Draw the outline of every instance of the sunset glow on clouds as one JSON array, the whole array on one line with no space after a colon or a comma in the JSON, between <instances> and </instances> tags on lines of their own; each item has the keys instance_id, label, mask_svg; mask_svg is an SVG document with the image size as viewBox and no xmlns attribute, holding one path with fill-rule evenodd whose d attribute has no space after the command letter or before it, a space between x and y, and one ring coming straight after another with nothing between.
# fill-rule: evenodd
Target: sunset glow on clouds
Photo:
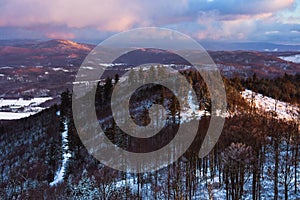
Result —
<instances>
[{"instance_id":1,"label":"sunset glow on clouds","mask_svg":"<svg viewBox=\"0 0 300 200\"><path fill-rule=\"evenodd\" d=\"M0 2L1 11L0 14L0 35L0 39L27 38L53 38L85 40L90 39L103 39L115 33L133 28L149 26L155 26L172 28L185 33L197 39L202 40L243 41L272 41L282 37L282 43L288 37L287 42L292 41L300 43L299 30L300 32L300 0L254 0L250 1L242 0L180 0L150 1L134 0L130 1L122 0L112 0L108 1L100 0L87 0L83 1L65 0L54 0L50 1L34 0L5 0Z\"/></svg>"},{"instance_id":2,"label":"sunset glow on clouds","mask_svg":"<svg viewBox=\"0 0 300 200\"><path fill-rule=\"evenodd\" d=\"M54 39L60 38L61 39L73 39L75 38L75 34L71 33L57 32L47 32L49 33L45 33L46 37Z\"/></svg>"}]
</instances>

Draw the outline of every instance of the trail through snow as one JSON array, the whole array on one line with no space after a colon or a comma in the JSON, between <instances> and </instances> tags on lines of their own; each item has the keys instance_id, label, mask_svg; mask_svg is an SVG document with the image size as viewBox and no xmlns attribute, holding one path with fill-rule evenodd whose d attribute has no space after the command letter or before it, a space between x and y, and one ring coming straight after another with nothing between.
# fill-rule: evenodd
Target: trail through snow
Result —
<instances>
[{"instance_id":1,"label":"trail through snow","mask_svg":"<svg viewBox=\"0 0 300 200\"><path fill-rule=\"evenodd\" d=\"M69 150L68 141L68 128L66 120L64 123L64 130L65 130L62 134L62 162L61 166L57 171L55 175L54 179L50 184L50 186L54 186L63 181L65 175L65 171L67 166L67 163L71 155L68 151Z\"/></svg>"}]
</instances>

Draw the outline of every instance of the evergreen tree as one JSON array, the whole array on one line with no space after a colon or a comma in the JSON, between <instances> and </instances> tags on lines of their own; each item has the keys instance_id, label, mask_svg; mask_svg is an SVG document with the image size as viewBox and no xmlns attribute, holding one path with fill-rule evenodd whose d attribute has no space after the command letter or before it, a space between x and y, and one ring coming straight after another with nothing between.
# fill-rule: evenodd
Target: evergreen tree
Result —
<instances>
[{"instance_id":1,"label":"evergreen tree","mask_svg":"<svg viewBox=\"0 0 300 200\"><path fill-rule=\"evenodd\" d=\"M115 82L115 86L119 81L119 74L115 74L115 79L114 77Z\"/></svg>"}]
</instances>

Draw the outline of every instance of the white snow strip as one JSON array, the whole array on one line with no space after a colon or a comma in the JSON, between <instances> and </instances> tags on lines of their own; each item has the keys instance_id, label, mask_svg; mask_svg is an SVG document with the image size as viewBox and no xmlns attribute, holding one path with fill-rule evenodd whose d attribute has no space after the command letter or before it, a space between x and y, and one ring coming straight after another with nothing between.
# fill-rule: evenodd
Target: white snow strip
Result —
<instances>
[{"instance_id":1,"label":"white snow strip","mask_svg":"<svg viewBox=\"0 0 300 200\"><path fill-rule=\"evenodd\" d=\"M67 122L64 122L64 130L65 130L62 134L62 158L63 158L61 166L57 171L55 175L54 179L50 184L50 186L58 185L57 184L62 182L64 178L65 174L65 172L67 164L68 161L71 156L71 155L68 151L69 148L68 143L68 129Z\"/></svg>"},{"instance_id":2,"label":"white snow strip","mask_svg":"<svg viewBox=\"0 0 300 200\"><path fill-rule=\"evenodd\" d=\"M0 107L7 106L13 106L11 105L18 106L28 106L32 104L34 105L38 105L52 99L52 97L37 97L39 98L35 98L28 100L26 100L22 98L16 99L0 99Z\"/></svg>"},{"instance_id":3,"label":"white snow strip","mask_svg":"<svg viewBox=\"0 0 300 200\"><path fill-rule=\"evenodd\" d=\"M51 97L42 97L38 98L34 98L29 100L25 100L21 98L17 99L0 99L0 120L12 120L24 118L28 117L37 113L45 109L46 108L38 106L40 105L40 104L52 99Z\"/></svg>"},{"instance_id":4,"label":"white snow strip","mask_svg":"<svg viewBox=\"0 0 300 200\"><path fill-rule=\"evenodd\" d=\"M61 68L52 68L53 71L58 71L69 72L69 70Z\"/></svg>"},{"instance_id":5,"label":"white snow strip","mask_svg":"<svg viewBox=\"0 0 300 200\"><path fill-rule=\"evenodd\" d=\"M92 70L95 68L88 66L82 66L81 68L83 69Z\"/></svg>"},{"instance_id":6,"label":"white snow strip","mask_svg":"<svg viewBox=\"0 0 300 200\"><path fill-rule=\"evenodd\" d=\"M241 93L242 97L248 101L250 103L252 102L255 107L262 110L267 112L272 111L276 113L276 118L280 119L284 119L289 121L294 120L298 120L300 111L298 107L289 103L277 100L270 97L263 96L262 94L256 93L250 90L246 90Z\"/></svg>"},{"instance_id":7,"label":"white snow strip","mask_svg":"<svg viewBox=\"0 0 300 200\"><path fill-rule=\"evenodd\" d=\"M0 112L0 120L12 120L24 118L29 117L31 115L37 114L34 112L19 113L7 112Z\"/></svg>"}]
</instances>

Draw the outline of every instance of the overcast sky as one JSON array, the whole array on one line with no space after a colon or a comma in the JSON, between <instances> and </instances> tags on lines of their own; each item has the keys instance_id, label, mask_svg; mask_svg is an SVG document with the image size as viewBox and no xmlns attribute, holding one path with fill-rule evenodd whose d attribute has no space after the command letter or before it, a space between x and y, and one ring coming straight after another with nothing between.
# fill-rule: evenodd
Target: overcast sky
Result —
<instances>
[{"instance_id":1,"label":"overcast sky","mask_svg":"<svg viewBox=\"0 0 300 200\"><path fill-rule=\"evenodd\" d=\"M69 39L79 41L100 41L118 32L135 28L150 26L165 27L174 29L189 35L195 39L201 41L258 42L270 42L290 44L300 44L300 0L181 0L165 0L161 1L145 0L86 0L82 1L68 0L53 0L49 1L39 0L0 0L0 39L20 39L24 38L37 39L53 38L54 39Z\"/></svg>"}]
</instances>

